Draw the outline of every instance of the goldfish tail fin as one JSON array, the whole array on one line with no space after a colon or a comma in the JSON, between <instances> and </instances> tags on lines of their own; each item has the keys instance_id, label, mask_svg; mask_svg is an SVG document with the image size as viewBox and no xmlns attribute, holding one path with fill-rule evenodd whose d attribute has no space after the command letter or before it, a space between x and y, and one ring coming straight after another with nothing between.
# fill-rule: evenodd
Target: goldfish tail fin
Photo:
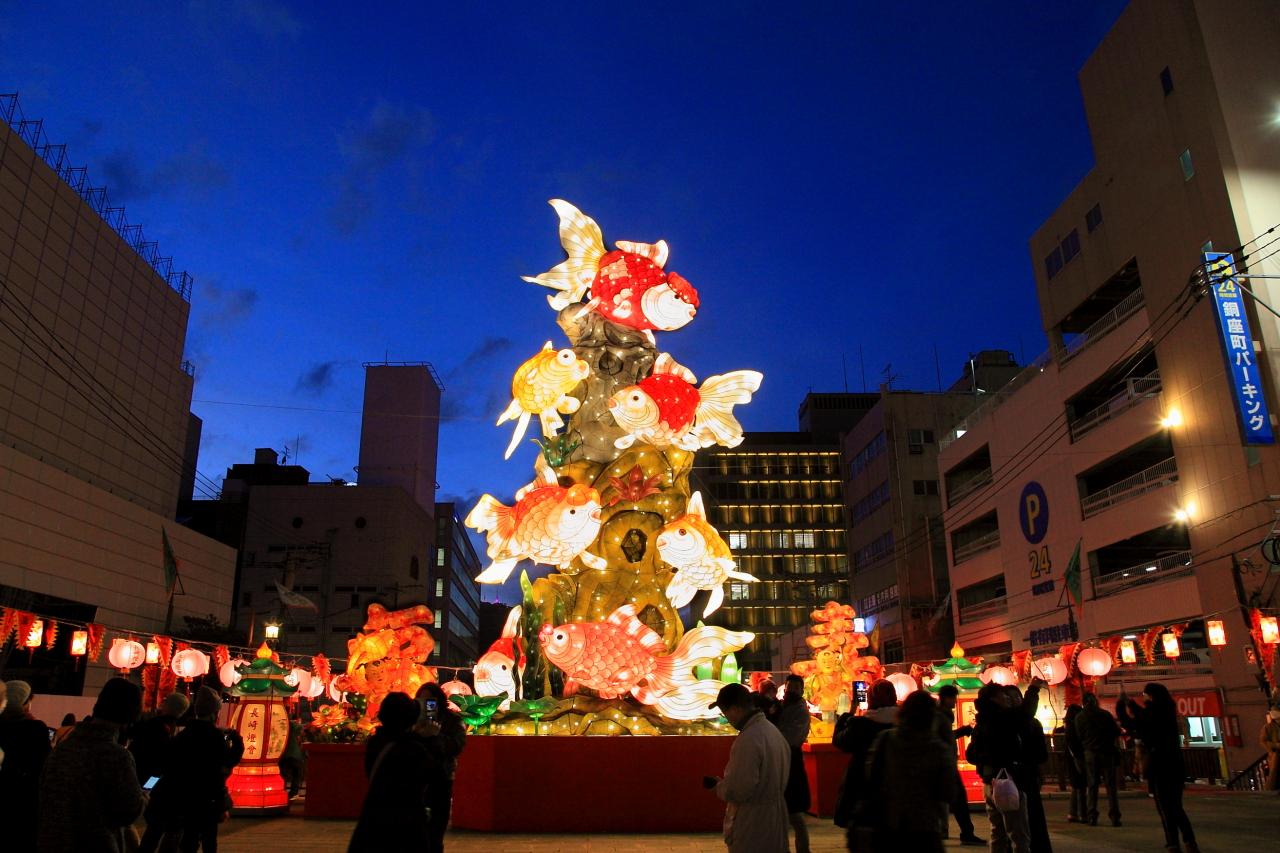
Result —
<instances>
[{"instance_id":1,"label":"goldfish tail fin","mask_svg":"<svg viewBox=\"0 0 1280 853\"><path fill-rule=\"evenodd\" d=\"M495 561L476 577L476 582L484 584L501 584L506 581L519 561L515 558L508 558Z\"/></svg>"},{"instance_id":2,"label":"goldfish tail fin","mask_svg":"<svg viewBox=\"0 0 1280 853\"><path fill-rule=\"evenodd\" d=\"M693 682L681 689L661 694L642 686L633 690L633 695L643 704L650 705L665 718L678 720L715 719L720 715L719 710L707 708L716 699L723 684L717 680L707 679Z\"/></svg>"},{"instance_id":3,"label":"goldfish tail fin","mask_svg":"<svg viewBox=\"0 0 1280 853\"><path fill-rule=\"evenodd\" d=\"M583 299L595 278L599 260L606 252L599 226L570 203L554 198L550 203L559 216L559 235L568 259L540 275L522 277L526 281L555 289L560 292L548 298L551 305L557 311Z\"/></svg>"},{"instance_id":4,"label":"goldfish tail fin","mask_svg":"<svg viewBox=\"0 0 1280 853\"><path fill-rule=\"evenodd\" d=\"M519 417L513 436L504 454L504 459L509 459L513 454L527 430L531 417L530 412L522 412Z\"/></svg>"},{"instance_id":5,"label":"goldfish tail fin","mask_svg":"<svg viewBox=\"0 0 1280 853\"><path fill-rule=\"evenodd\" d=\"M734 580L745 582L758 582L758 578L748 573L735 570L728 570L727 573L728 577Z\"/></svg>"},{"instance_id":6,"label":"goldfish tail fin","mask_svg":"<svg viewBox=\"0 0 1280 853\"><path fill-rule=\"evenodd\" d=\"M714 443L729 447L735 447L743 441L742 426L732 414L733 405L749 403L752 395L760 386L763 376L758 371L742 370L708 378L699 390L701 398L696 411L694 431L700 440L709 444Z\"/></svg>"},{"instance_id":7,"label":"goldfish tail fin","mask_svg":"<svg viewBox=\"0 0 1280 853\"><path fill-rule=\"evenodd\" d=\"M673 608L678 609L687 605L692 598L696 591L695 587L690 583L684 580L684 574L678 573L672 578L665 591L666 595Z\"/></svg>"},{"instance_id":8,"label":"goldfish tail fin","mask_svg":"<svg viewBox=\"0 0 1280 853\"><path fill-rule=\"evenodd\" d=\"M647 679L649 686L660 695L692 686L696 681L693 671L694 666L710 663L732 651L737 651L752 641L755 635L749 632L734 632L718 626L701 626L686 632L672 655L658 658L655 670Z\"/></svg>"},{"instance_id":9,"label":"goldfish tail fin","mask_svg":"<svg viewBox=\"0 0 1280 853\"><path fill-rule=\"evenodd\" d=\"M499 555L507 542L514 534L516 525L511 508L504 505L491 495L484 494L465 519L465 525L480 532L488 532L489 556L494 557Z\"/></svg>"},{"instance_id":10,"label":"goldfish tail fin","mask_svg":"<svg viewBox=\"0 0 1280 853\"><path fill-rule=\"evenodd\" d=\"M506 409L502 412L497 421L496 425L500 426L508 421L517 419L521 413L522 409L518 401L513 399Z\"/></svg>"}]
</instances>

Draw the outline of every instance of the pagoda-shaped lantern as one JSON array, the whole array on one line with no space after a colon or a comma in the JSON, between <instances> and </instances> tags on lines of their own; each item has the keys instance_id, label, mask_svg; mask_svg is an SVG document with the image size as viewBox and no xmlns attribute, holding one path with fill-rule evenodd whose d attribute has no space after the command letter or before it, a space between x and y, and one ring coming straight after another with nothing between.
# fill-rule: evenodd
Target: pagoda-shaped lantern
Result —
<instances>
[{"instance_id":1,"label":"pagoda-shaped lantern","mask_svg":"<svg viewBox=\"0 0 1280 853\"><path fill-rule=\"evenodd\" d=\"M978 690L982 688L984 683L981 677L984 665L980 657L972 660L965 658L963 648L956 642L950 651L951 656L947 661L931 667L933 676L925 679L926 690L935 695L947 684L955 686L959 692L954 713L955 727L972 726L976 719L975 701ZM982 783L974 767L965 758L969 737L957 739L958 766L968 802L973 803L983 801Z\"/></svg>"},{"instance_id":2,"label":"pagoda-shaped lantern","mask_svg":"<svg viewBox=\"0 0 1280 853\"><path fill-rule=\"evenodd\" d=\"M230 727L236 730L244 741L244 756L232 772L227 784L235 810L256 813L287 810L288 805L287 788L279 771L278 761L285 748L289 733L289 718L284 699L294 694L298 686L287 681L292 671L279 665L264 642L257 652L255 660L245 665L234 666L239 679L231 688L231 692L241 698L231 713Z\"/></svg>"}]
</instances>

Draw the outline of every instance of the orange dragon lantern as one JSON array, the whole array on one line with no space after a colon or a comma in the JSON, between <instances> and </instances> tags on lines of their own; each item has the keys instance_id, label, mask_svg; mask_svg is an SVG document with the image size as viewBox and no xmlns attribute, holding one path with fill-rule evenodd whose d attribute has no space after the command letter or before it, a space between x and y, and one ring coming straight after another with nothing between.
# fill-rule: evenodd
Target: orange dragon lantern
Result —
<instances>
[{"instance_id":1,"label":"orange dragon lantern","mask_svg":"<svg viewBox=\"0 0 1280 853\"><path fill-rule=\"evenodd\" d=\"M337 679L339 689L345 692L358 693L367 697L365 721L376 719L379 706L388 693L403 692L412 697L422 685L436 680L435 671L424 665L434 646L434 641L423 626L434 622L432 611L423 604L391 612L377 603L369 605L363 631L348 642L349 657L346 672Z\"/></svg>"}]
</instances>

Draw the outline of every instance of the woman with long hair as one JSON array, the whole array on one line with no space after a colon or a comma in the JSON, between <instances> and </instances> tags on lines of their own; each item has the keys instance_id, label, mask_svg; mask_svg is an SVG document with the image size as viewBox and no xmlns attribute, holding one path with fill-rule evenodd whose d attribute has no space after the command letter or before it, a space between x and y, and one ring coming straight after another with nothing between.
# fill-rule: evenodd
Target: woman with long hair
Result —
<instances>
[{"instance_id":1,"label":"woman with long hair","mask_svg":"<svg viewBox=\"0 0 1280 853\"><path fill-rule=\"evenodd\" d=\"M1122 692L1117 705L1117 716L1123 728L1141 741L1143 753L1143 771L1156 804L1165 834L1166 850L1172 852L1199 853L1191 823L1183 807L1183 794L1185 774L1176 705L1168 689L1162 684L1152 682L1143 687L1143 703L1135 701ZM1183 845L1179 847L1179 834Z\"/></svg>"},{"instance_id":2,"label":"woman with long hair","mask_svg":"<svg viewBox=\"0 0 1280 853\"><path fill-rule=\"evenodd\" d=\"M458 757L465 747L466 731L461 717L450 709L447 696L437 682L423 684L415 697L421 708L421 716L413 731L421 737L440 765L441 773L428 788L427 797L431 812L430 820L428 853L443 853L444 837L450 818L453 781Z\"/></svg>"}]
</instances>

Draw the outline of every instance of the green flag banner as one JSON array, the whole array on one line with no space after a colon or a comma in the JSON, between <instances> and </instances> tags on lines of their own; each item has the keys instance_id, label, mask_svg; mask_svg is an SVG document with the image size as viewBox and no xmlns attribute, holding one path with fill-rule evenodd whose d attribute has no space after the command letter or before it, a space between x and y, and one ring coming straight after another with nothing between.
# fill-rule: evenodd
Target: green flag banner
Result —
<instances>
[{"instance_id":1,"label":"green flag banner","mask_svg":"<svg viewBox=\"0 0 1280 853\"><path fill-rule=\"evenodd\" d=\"M1080 553L1082 540L1078 540L1070 559L1064 575L1064 583L1072 605L1076 607L1077 613L1082 616L1083 600L1081 592L1082 584L1080 562Z\"/></svg>"}]
</instances>

